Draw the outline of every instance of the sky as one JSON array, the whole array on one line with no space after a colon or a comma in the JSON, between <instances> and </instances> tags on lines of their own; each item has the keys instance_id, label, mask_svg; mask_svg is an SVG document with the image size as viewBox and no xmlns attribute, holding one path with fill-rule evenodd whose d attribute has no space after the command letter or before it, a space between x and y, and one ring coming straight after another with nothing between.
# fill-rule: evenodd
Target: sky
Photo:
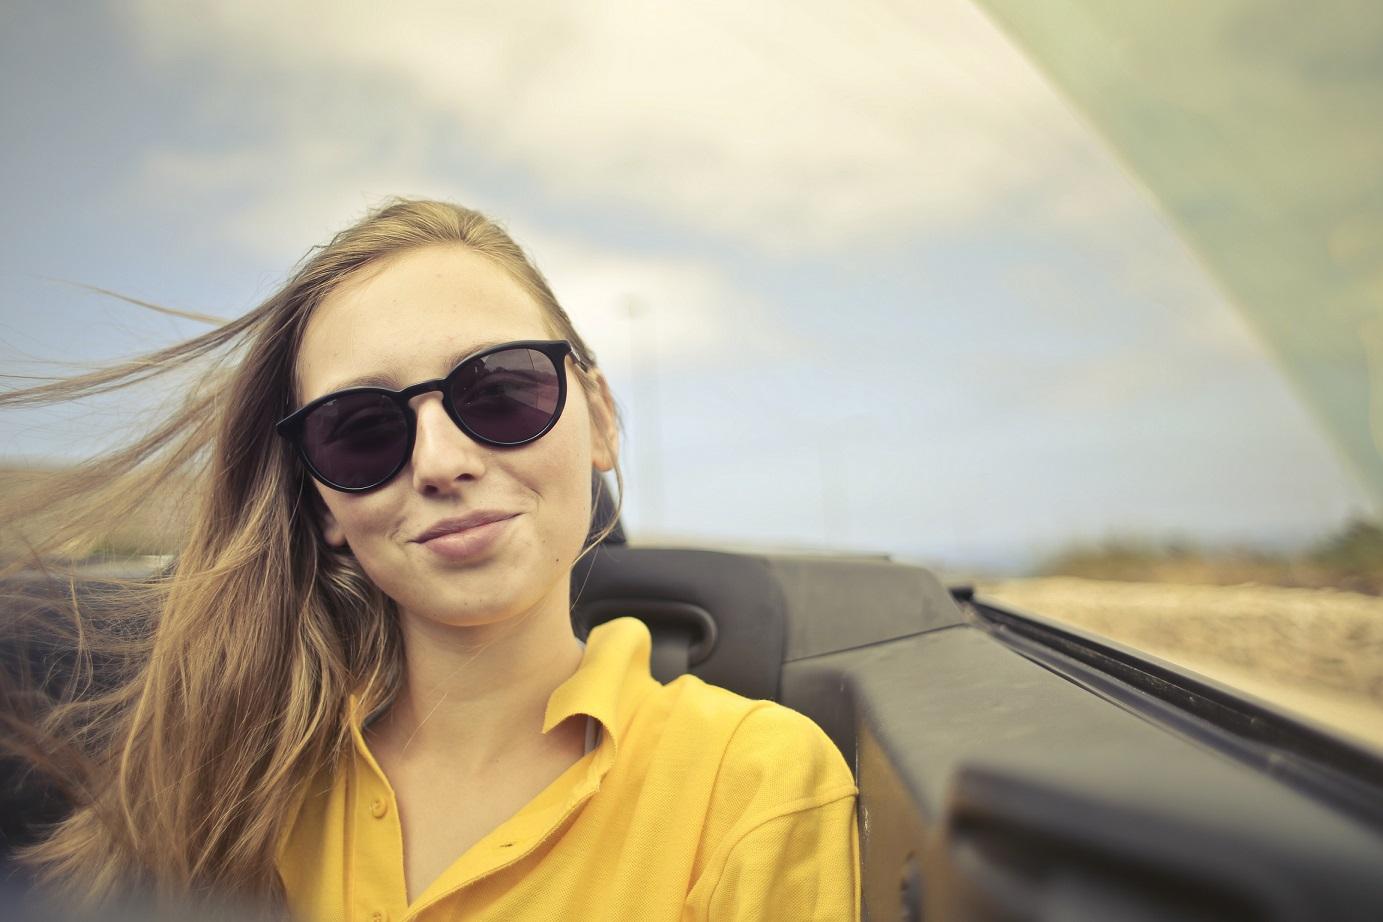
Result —
<instances>
[{"instance_id":1,"label":"sky","mask_svg":"<svg viewBox=\"0 0 1383 922\"><path fill-rule=\"evenodd\" d=\"M1067 545L1117 537L1283 547L1315 540L1374 504L1251 328L1098 134L978 9L961 0L923 3L593 4L31 2L12 0L0 10L0 201L0 372L22 376L100 364L174 342L203 328L81 289L80 284L227 319L265 299L309 250L393 194L452 199L497 217L535 259L607 371L625 420L626 524L632 540L881 553L956 567L1020 569ZM0 455L11 460L75 460L117 438L127 406L103 404L6 414Z\"/></svg>"}]
</instances>

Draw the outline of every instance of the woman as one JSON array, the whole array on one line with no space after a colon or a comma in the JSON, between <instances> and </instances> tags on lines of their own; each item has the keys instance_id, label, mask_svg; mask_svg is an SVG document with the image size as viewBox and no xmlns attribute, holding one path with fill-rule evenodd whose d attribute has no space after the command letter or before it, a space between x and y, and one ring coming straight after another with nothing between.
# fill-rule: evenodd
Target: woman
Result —
<instances>
[{"instance_id":1,"label":"woman","mask_svg":"<svg viewBox=\"0 0 1383 922\"><path fill-rule=\"evenodd\" d=\"M158 616L128 684L84 711L58 708L45 725L90 752L79 808L27 857L49 883L96 903L139 881L170 901L224 893L311 919L857 919L858 861L853 779L838 751L809 719L770 702L748 700L686 675L663 687L648 675L648 629L631 617L595 627L583 647L570 628L570 568L589 547L592 473L617 472L617 418L606 380L542 277L500 228L474 211L436 202L398 201L370 215L313 253L283 289L246 317L140 364L10 396L15 404L97 391L202 359L211 362L174 418L125 452L73 476L73 496L96 496L47 547L74 539L192 467L201 495L175 569L159 586Z\"/></svg>"}]
</instances>

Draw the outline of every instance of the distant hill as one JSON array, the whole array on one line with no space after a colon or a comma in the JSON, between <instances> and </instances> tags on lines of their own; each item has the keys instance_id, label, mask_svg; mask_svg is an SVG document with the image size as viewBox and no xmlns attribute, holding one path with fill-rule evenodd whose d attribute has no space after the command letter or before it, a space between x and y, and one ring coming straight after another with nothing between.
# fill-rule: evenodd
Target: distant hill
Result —
<instances>
[{"instance_id":1,"label":"distant hill","mask_svg":"<svg viewBox=\"0 0 1383 922\"><path fill-rule=\"evenodd\" d=\"M1136 540L1112 541L1097 546L1073 547L1050 558L1037 568L1038 576L1065 576L1128 582L1221 585L1255 584L1305 588L1332 588L1383 596L1383 529L1377 523L1355 518L1307 551L1295 554L1276 554L1250 550L1206 550L1187 544L1140 542Z\"/></svg>"}]
</instances>

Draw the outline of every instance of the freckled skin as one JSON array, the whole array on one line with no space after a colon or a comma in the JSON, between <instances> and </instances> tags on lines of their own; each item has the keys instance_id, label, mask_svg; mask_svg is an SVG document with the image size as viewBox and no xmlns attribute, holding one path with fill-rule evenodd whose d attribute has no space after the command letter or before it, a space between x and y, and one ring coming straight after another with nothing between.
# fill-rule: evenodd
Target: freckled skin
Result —
<instances>
[{"instance_id":1,"label":"freckled skin","mask_svg":"<svg viewBox=\"0 0 1383 922\"><path fill-rule=\"evenodd\" d=\"M567 359L567 403L558 424L540 440L518 448L496 448L475 443L450 421L436 392L416 397L417 438L411 462L387 484L363 495L337 492L314 482L326 507L321 533L331 545L349 547L372 580L400 605L401 615L447 625L481 625L512 618L565 597L569 571L582 546L590 521L590 471L611 469L617 440L608 393L600 380L594 401L588 397L572 359ZM447 374L449 357L484 342L556 338L537 304L502 268L464 247L440 245L405 252L346 281L325 299L308 323L298 360L299 402L309 401L366 374L386 375L396 389ZM489 554L463 563L447 561L412 539L438 521L480 509L517 513Z\"/></svg>"}]
</instances>

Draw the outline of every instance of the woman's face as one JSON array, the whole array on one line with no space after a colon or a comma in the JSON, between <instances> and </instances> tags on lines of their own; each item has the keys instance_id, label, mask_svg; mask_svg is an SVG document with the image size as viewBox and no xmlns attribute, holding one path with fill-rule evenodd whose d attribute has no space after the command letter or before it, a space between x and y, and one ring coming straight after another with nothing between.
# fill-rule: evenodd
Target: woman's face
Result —
<instances>
[{"instance_id":1,"label":"woman's face","mask_svg":"<svg viewBox=\"0 0 1383 922\"><path fill-rule=\"evenodd\" d=\"M567 358L568 399L558 424L540 440L515 448L498 448L474 442L453 423L435 390L412 399L418 433L410 462L387 484L364 494L343 493L314 482L324 503L323 537L332 546L349 547L368 576L409 615L458 626L491 623L526 611L558 594L565 605L570 570L590 528L591 470L610 470L617 441L608 392L600 380L600 398L589 400L571 360ZM461 245L437 245L397 254L347 280L323 300L307 324L297 364L300 403L363 381L393 389L447 375L454 360L492 343L556 339L537 303L500 267ZM418 540L440 522L480 512L505 516L501 521L434 541Z\"/></svg>"}]
</instances>

